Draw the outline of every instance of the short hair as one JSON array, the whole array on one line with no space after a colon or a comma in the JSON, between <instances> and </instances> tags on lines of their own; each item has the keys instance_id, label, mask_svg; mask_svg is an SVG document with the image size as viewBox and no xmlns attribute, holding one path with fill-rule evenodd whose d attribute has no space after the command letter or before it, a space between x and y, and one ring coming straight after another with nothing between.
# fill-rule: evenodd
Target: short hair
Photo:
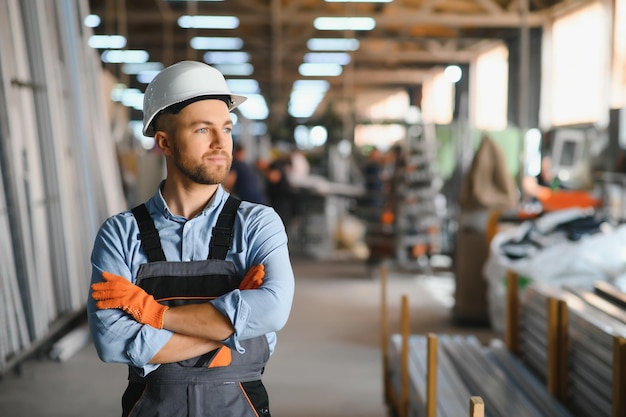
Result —
<instances>
[{"instance_id":1,"label":"short hair","mask_svg":"<svg viewBox=\"0 0 626 417\"><path fill-rule=\"evenodd\" d=\"M161 116L174 115L178 115L183 108L195 102L207 99L216 99L224 102L228 107L232 101L231 97L228 95L209 96L205 95L203 96L195 97L172 105L160 111L154 118L152 123L155 131L160 130L167 130L172 128L171 123L172 119L168 117L164 123L160 122Z\"/></svg>"}]
</instances>

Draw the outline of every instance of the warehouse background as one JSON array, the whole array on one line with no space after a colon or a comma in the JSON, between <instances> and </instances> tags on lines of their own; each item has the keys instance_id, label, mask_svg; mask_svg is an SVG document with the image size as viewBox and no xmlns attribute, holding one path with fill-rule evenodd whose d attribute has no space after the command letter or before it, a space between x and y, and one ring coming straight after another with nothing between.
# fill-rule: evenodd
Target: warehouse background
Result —
<instances>
[{"instance_id":1,"label":"warehouse background","mask_svg":"<svg viewBox=\"0 0 626 417\"><path fill-rule=\"evenodd\" d=\"M453 286L454 304L448 306L452 321L503 335L503 325L487 307L489 293L481 268L489 253L491 220L502 230L513 227L506 217L490 216L503 210L537 210L537 202L524 194L523 179L538 174L542 153L550 153L567 188L584 191L603 200L596 212L615 228L626 218L624 205L626 130L626 3L622 0L455 0L339 3L308 0L196 2L190 1L54 0L0 0L0 374L10 374L35 356L64 361L89 340L81 330L88 286L90 245L103 219L151 196L162 175L161 158L148 140L136 131L142 117L138 105L147 80L112 52L144 51L153 71L182 59L204 60L223 69L230 81L249 81L231 89L252 97L253 108L237 111L236 140L247 145L251 159L272 160L304 151L309 169L296 182L305 208L289 230L294 260L343 261L361 268L364 279L379 278L381 264L403 276L438 276ZM361 169L373 147L386 153L383 172L390 221L371 221L361 204L367 184ZM351 42L337 75L304 76L301 64L315 64L310 39L340 38ZM228 66L205 48L192 49L192 39L224 36L239 37L247 60L234 66L254 69L250 75L228 75ZM495 187L503 199L487 205L478 192L490 183L472 168L480 156L501 162L492 174L507 179ZM179 17L199 15L238 16L239 28L228 30L181 27ZM324 31L313 26L317 17L373 17L374 28ZM294 110L302 80L322 84L322 93L305 90L305 101L316 105L301 113ZM93 35L124 38L120 49L95 45ZM393 152L400 147L406 164L399 168Z\"/></svg>"}]
</instances>

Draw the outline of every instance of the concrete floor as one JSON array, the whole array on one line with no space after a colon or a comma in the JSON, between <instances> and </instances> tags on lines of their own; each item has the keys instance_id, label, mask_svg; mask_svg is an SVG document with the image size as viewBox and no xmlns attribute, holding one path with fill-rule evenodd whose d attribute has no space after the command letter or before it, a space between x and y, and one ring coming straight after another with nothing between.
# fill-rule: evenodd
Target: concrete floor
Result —
<instances>
[{"instance_id":1,"label":"concrete floor","mask_svg":"<svg viewBox=\"0 0 626 417\"><path fill-rule=\"evenodd\" d=\"M364 263L353 260L317 261L293 258L296 280L296 294L289 322L279 334L277 348L266 369L264 380L270 396L270 408L274 417L382 417L390 415L384 402L381 341L381 282L379 270L370 270ZM0 416L23 417L72 417L77 416L108 417L121 415L120 398L126 384L126 366L103 363L97 358L93 345L89 344L64 362L41 359L28 360L22 365L20 374L7 374L0 382ZM453 303L454 279L451 274L424 274L389 270L387 282L388 325L391 332L399 331L399 308L401 296L407 294L411 308L411 330L415 333L471 333L486 341L494 335L488 328L457 328L451 322L450 309Z\"/></svg>"}]
</instances>

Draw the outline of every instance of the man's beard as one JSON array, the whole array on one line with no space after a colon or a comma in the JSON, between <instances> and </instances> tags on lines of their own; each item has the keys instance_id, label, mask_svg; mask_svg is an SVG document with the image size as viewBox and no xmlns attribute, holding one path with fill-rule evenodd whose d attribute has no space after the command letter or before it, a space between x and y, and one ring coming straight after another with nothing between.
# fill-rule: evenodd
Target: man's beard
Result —
<instances>
[{"instance_id":1,"label":"man's beard","mask_svg":"<svg viewBox=\"0 0 626 417\"><path fill-rule=\"evenodd\" d=\"M213 185L222 183L225 179L229 171L232 161L229 157L227 166L213 167L208 167L200 162L193 164L195 163L182 155L177 145L173 145L173 160L176 167L182 174L195 183L206 185ZM228 154L221 151L216 152L228 157Z\"/></svg>"}]
</instances>

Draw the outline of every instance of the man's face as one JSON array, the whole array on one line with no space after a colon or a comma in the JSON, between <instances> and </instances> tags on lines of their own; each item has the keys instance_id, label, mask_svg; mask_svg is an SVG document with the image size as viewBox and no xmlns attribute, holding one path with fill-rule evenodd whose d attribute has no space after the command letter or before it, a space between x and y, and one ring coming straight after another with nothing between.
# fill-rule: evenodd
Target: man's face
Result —
<instances>
[{"instance_id":1,"label":"man's face","mask_svg":"<svg viewBox=\"0 0 626 417\"><path fill-rule=\"evenodd\" d=\"M181 110L177 117L177 126L172 145L172 159L175 167L183 176L196 183L208 185L222 183L229 172L232 161L232 122L227 106L223 101L210 99L198 101L187 106Z\"/></svg>"}]
</instances>

